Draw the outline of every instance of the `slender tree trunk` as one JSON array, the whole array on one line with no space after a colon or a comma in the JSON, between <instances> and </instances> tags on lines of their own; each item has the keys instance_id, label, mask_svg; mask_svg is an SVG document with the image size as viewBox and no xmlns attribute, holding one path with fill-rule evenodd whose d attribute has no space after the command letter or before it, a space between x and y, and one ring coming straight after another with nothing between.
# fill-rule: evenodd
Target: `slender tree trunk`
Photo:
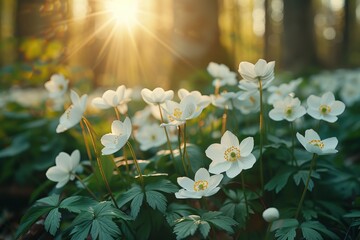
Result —
<instances>
[{"instance_id":1,"label":"slender tree trunk","mask_svg":"<svg viewBox=\"0 0 360 240\"><path fill-rule=\"evenodd\" d=\"M312 4L312 0L286 0L284 3L284 16L283 20L284 26L282 54L282 65L284 69L296 72L302 71L308 67L313 66L318 64L315 45L315 39L313 19Z\"/></svg>"},{"instance_id":2,"label":"slender tree trunk","mask_svg":"<svg viewBox=\"0 0 360 240\"><path fill-rule=\"evenodd\" d=\"M16 20L17 0L1 0L0 3L0 43L4 46L0 48L0 66L4 66L13 63L16 59L17 54L16 51L16 45L14 37L15 37L16 24Z\"/></svg>"}]
</instances>

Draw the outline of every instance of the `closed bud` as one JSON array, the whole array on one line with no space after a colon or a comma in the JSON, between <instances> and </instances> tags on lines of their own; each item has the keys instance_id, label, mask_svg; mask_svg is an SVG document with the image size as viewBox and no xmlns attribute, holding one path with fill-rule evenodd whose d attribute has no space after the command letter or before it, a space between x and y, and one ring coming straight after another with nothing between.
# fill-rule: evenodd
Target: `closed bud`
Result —
<instances>
[{"instance_id":1,"label":"closed bud","mask_svg":"<svg viewBox=\"0 0 360 240\"><path fill-rule=\"evenodd\" d=\"M278 219L279 219L279 212L276 208L270 207L272 208L267 208L263 213L262 215L265 221L270 222L272 222Z\"/></svg>"}]
</instances>

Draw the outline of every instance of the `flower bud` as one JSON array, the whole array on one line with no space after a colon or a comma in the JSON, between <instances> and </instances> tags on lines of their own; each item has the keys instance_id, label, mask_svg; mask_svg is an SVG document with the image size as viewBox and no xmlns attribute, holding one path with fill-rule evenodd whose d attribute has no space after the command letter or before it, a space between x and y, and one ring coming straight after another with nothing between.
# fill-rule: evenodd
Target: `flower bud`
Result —
<instances>
[{"instance_id":1,"label":"flower bud","mask_svg":"<svg viewBox=\"0 0 360 240\"><path fill-rule=\"evenodd\" d=\"M279 217L279 213L278 209L271 207L272 208L267 208L263 213L262 215L265 221L270 222L272 222L278 219Z\"/></svg>"}]
</instances>

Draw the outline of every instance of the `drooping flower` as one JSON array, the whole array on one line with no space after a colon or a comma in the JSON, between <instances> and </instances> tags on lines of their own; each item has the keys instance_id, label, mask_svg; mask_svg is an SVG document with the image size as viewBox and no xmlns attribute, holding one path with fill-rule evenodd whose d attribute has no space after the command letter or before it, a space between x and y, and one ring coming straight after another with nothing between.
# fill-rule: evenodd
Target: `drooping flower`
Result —
<instances>
[{"instance_id":1,"label":"drooping flower","mask_svg":"<svg viewBox=\"0 0 360 240\"><path fill-rule=\"evenodd\" d=\"M178 103L170 100L166 101L164 109L167 114L168 119L170 122L166 124L162 124L162 126L166 126L170 125L177 126L184 124L187 120L193 119L197 117L202 113L203 107L200 107L197 103L196 99L197 98L192 95L188 95L185 97Z\"/></svg>"},{"instance_id":2,"label":"drooping flower","mask_svg":"<svg viewBox=\"0 0 360 240\"><path fill-rule=\"evenodd\" d=\"M221 174L210 176L209 172L204 168L200 168L195 174L194 180L187 177L178 177L177 180L178 184L184 189L181 189L175 193L176 198L181 199L188 199L186 198L199 199L205 197L211 196L215 194L219 191L220 187L218 186L224 176Z\"/></svg>"},{"instance_id":3,"label":"drooping flower","mask_svg":"<svg viewBox=\"0 0 360 240\"><path fill-rule=\"evenodd\" d=\"M220 87L227 85L236 85L237 82L236 75L234 72L230 71L228 67L227 66L223 64L219 64L212 62L210 62L207 68L207 70L210 74L211 76L215 78L212 83L214 87L215 86Z\"/></svg>"},{"instance_id":4,"label":"drooping flower","mask_svg":"<svg viewBox=\"0 0 360 240\"><path fill-rule=\"evenodd\" d=\"M57 127L56 132L59 133L63 132L74 126L80 122L83 115L86 109L87 95L85 94L80 97L79 96L75 91L71 90L70 99L71 97L72 104L66 110L60 118L60 121L58 126Z\"/></svg>"},{"instance_id":5,"label":"drooping flower","mask_svg":"<svg viewBox=\"0 0 360 240\"><path fill-rule=\"evenodd\" d=\"M158 126L160 125L155 123L153 124L149 124L141 126L136 132L135 135L136 140L140 143L140 149L144 151L145 151L153 147L158 147L162 145L167 141L165 133L162 127Z\"/></svg>"},{"instance_id":6,"label":"drooping flower","mask_svg":"<svg viewBox=\"0 0 360 240\"><path fill-rule=\"evenodd\" d=\"M269 112L269 116L272 120L277 121L286 120L290 122L291 122L301 117L306 114L306 110L305 109L301 104L300 100L297 98L295 98L291 95L287 95L283 100L279 100L274 103L274 108Z\"/></svg>"},{"instance_id":7,"label":"drooping flower","mask_svg":"<svg viewBox=\"0 0 360 240\"><path fill-rule=\"evenodd\" d=\"M122 85L118 87L116 91L110 90L105 91L102 96L103 97L97 97L92 100L92 104L96 107L100 109L107 109L117 107L122 114L126 112L127 110L127 103L132 100L131 99L130 97L132 92L132 89L128 89L123 85Z\"/></svg>"},{"instance_id":8,"label":"drooping flower","mask_svg":"<svg viewBox=\"0 0 360 240\"><path fill-rule=\"evenodd\" d=\"M286 96L295 91L296 88L301 84L302 80L302 78L298 78L298 79L292 81L288 83L283 83L278 86L271 86L266 90L271 93L267 100L268 104L274 104L276 101L284 99Z\"/></svg>"},{"instance_id":9,"label":"drooping flower","mask_svg":"<svg viewBox=\"0 0 360 240\"><path fill-rule=\"evenodd\" d=\"M189 95L193 96L194 98L195 104L200 108L205 108L211 103L211 99L210 97L206 95L202 95L199 91L193 91L189 92L189 91L183 88L182 88L178 90L178 96L180 99L181 100Z\"/></svg>"},{"instance_id":10,"label":"drooping flower","mask_svg":"<svg viewBox=\"0 0 360 240\"><path fill-rule=\"evenodd\" d=\"M227 130L222 137L220 144L216 143L213 144L208 147L205 152L207 157L209 157L212 161L209 167L209 173L219 174L225 171L228 177L233 178L239 174L240 174L242 170L250 169L254 164L256 160L255 156L251 153L253 149L254 145L254 141L252 137L248 137L242 140L240 144L238 138L234 134Z\"/></svg>"},{"instance_id":11,"label":"drooping flower","mask_svg":"<svg viewBox=\"0 0 360 240\"><path fill-rule=\"evenodd\" d=\"M338 141L336 137L326 138L328 139L321 140L318 134L313 129L309 129L305 131L305 136L304 136L299 133L296 134L297 138L299 141L308 152L317 154L318 155L324 155L331 154L339 152L335 149L338 143Z\"/></svg>"},{"instance_id":12,"label":"drooping flower","mask_svg":"<svg viewBox=\"0 0 360 240\"><path fill-rule=\"evenodd\" d=\"M263 211L262 215L263 219L267 222L272 222L278 219L279 219L279 212L277 208L271 207Z\"/></svg>"},{"instance_id":13,"label":"drooping flower","mask_svg":"<svg viewBox=\"0 0 360 240\"><path fill-rule=\"evenodd\" d=\"M142 89L141 91L141 95L144 101L148 104L152 104L157 105L162 104L167 100L172 100L174 93L172 90L164 91L164 89L157 87L159 88L156 88L152 91L146 88Z\"/></svg>"},{"instance_id":14,"label":"drooping flower","mask_svg":"<svg viewBox=\"0 0 360 240\"><path fill-rule=\"evenodd\" d=\"M308 107L307 112L310 116L314 118L319 120L323 120L332 123L338 120L337 116L343 113L345 109L345 105L342 101L335 100L334 94L331 92L326 92L326 93L321 96L323 97L319 97L312 95L310 95L307 100Z\"/></svg>"},{"instance_id":15,"label":"drooping flower","mask_svg":"<svg viewBox=\"0 0 360 240\"><path fill-rule=\"evenodd\" d=\"M76 172L78 172L82 169L80 163L80 154L79 150L74 150L71 155L68 154L64 152L59 153L55 160L56 164L56 166L51 167L47 170L46 175L48 179L52 181L57 182L56 188L60 188L64 186L69 180L74 180Z\"/></svg>"},{"instance_id":16,"label":"drooping flower","mask_svg":"<svg viewBox=\"0 0 360 240\"><path fill-rule=\"evenodd\" d=\"M59 74L54 74L49 78L51 79L44 84L49 93L49 97L52 98L56 99L57 98L62 98L66 92L68 88L68 86L69 80L65 79L65 78L63 75Z\"/></svg>"},{"instance_id":17,"label":"drooping flower","mask_svg":"<svg viewBox=\"0 0 360 240\"><path fill-rule=\"evenodd\" d=\"M124 121L125 122L118 121L120 120L115 120L112 122L111 129L111 133L106 134L102 136L101 141L101 143L105 146L102 150L102 155L109 155L114 153L121 149L126 143L128 140L132 132L132 127L130 119L127 116Z\"/></svg>"},{"instance_id":18,"label":"drooping flower","mask_svg":"<svg viewBox=\"0 0 360 240\"><path fill-rule=\"evenodd\" d=\"M238 70L240 74L243 78L239 83L239 87L244 90L247 91L254 91L259 89L260 85L259 80L261 80L262 88L263 89L267 88L269 85L274 79L274 72L275 62L273 61L268 63L264 60L263 59L259 59L255 65L251 63L247 62L242 62L239 64L239 68Z\"/></svg>"}]
</instances>

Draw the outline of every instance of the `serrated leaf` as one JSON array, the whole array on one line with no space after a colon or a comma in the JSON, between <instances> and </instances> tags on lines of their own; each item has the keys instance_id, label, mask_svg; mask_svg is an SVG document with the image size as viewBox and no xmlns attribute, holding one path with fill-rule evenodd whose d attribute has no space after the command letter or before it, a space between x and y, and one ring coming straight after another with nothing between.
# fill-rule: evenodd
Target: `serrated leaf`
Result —
<instances>
[{"instance_id":1,"label":"serrated leaf","mask_svg":"<svg viewBox=\"0 0 360 240\"><path fill-rule=\"evenodd\" d=\"M55 208L52 206L34 206L30 208L21 219L20 225L17 230L16 233L16 239L18 238L24 233L36 222L38 218Z\"/></svg>"},{"instance_id":2,"label":"serrated leaf","mask_svg":"<svg viewBox=\"0 0 360 240\"><path fill-rule=\"evenodd\" d=\"M307 240L323 240L322 236L316 231L315 230L310 228L302 227L301 229L303 237Z\"/></svg>"},{"instance_id":3,"label":"serrated leaf","mask_svg":"<svg viewBox=\"0 0 360 240\"><path fill-rule=\"evenodd\" d=\"M199 231L203 237L205 239L206 239L208 235L211 228L209 224L205 221L201 221L198 227Z\"/></svg>"},{"instance_id":4,"label":"serrated leaf","mask_svg":"<svg viewBox=\"0 0 360 240\"><path fill-rule=\"evenodd\" d=\"M150 191L152 190L159 191L167 193L173 193L177 192L179 188L174 184L170 181L165 179L161 179L161 180L153 182L146 184L145 189L145 191Z\"/></svg>"},{"instance_id":5,"label":"serrated leaf","mask_svg":"<svg viewBox=\"0 0 360 240\"><path fill-rule=\"evenodd\" d=\"M299 186L300 182L301 181L302 181L305 187L307 179L308 178L309 172L308 170L301 170L294 174L293 178L296 185ZM309 192L310 190L311 192L314 186L314 183L312 179L310 177L308 187ZM316 178L320 178L320 175L318 173L314 172L312 172L311 176Z\"/></svg>"},{"instance_id":6,"label":"serrated leaf","mask_svg":"<svg viewBox=\"0 0 360 240\"><path fill-rule=\"evenodd\" d=\"M236 221L229 217L222 214L222 212L207 212L202 215L202 219L206 221L211 223L217 227L230 233L232 233L234 232L232 228L232 226L234 226L238 224Z\"/></svg>"},{"instance_id":7,"label":"serrated leaf","mask_svg":"<svg viewBox=\"0 0 360 240\"><path fill-rule=\"evenodd\" d=\"M298 220L293 218L289 219L280 219L273 222L271 226L270 231L272 231L283 228L288 228L292 227L297 228L299 224Z\"/></svg>"},{"instance_id":8,"label":"serrated leaf","mask_svg":"<svg viewBox=\"0 0 360 240\"><path fill-rule=\"evenodd\" d=\"M168 206L166 214L166 219L169 225L172 226L175 224L175 220L192 214L192 210L193 210L190 206L182 204L172 203L168 205Z\"/></svg>"},{"instance_id":9,"label":"serrated leaf","mask_svg":"<svg viewBox=\"0 0 360 240\"><path fill-rule=\"evenodd\" d=\"M55 236L55 234L60 225L61 214L58 209L59 208L55 208L50 211L47 216L44 223L45 230L51 234L51 235Z\"/></svg>"},{"instance_id":10,"label":"serrated leaf","mask_svg":"<svg viewBox=\"0 0 360 240\"><path fill-rule=\"evenodd\" d=\"M144 195L145 194L141 193L137 195L133 198L133 199L130 206L131 208L131 216L134 218L136 218L140 210L140 208L142 205L144 197Z\"/></svg>"},{"instance_id":11,"label":"serrated leaf","mask_svg":"<svg viewBox=\"0 0 360 240\"><path fill-rule=\"evenodd\" d=\"M334 240L340 239L337 235L327 229L324 225L317 221L309 221L301 224L301 227L311 228L326 235L330 239L336 239Z\"/></svg>"},{"instance_id":12,"label":"serrated leaf","mask_svg":"<svg viewBox=\"0 0 360 240\"><path fill-rule=\"evenodd\" d=\"M277 240L294 240L296 236L296 227L290 227L286 228L281 228L276 230L275 236Z\"/></svg>"},{"instance_id":13,"label":"serrated leaf","mask_svg":"<svg viewBox=\"0 0 360 240\"><path fill-rule=\"evenodd\" d=\"M54 207L58 206L59 202L59 195L54 194L54 195L49 196L38 200L37 199L36 204L41 204L45 205L54 206Z\"/></svg>"},{"instance_id":14,"label":"serrated leaf","mask_svg":"<svg viewBox=\"0 0 360 240\"><path fill-rule=\"evenodd\" d=\"M145 192L146 198L146 200L150 207L154 209L154 210L158 209L160 212L165 213L167 205L167 201L166 197L162 194L158 192L154 191L147 191Z\"/></svg>"},{"instance_id":15,"label":"serrated leaf","mask_svg":"<svg viewBox=\"0 0 360 240\"><path fill-rule=\"evenodd\" d=\"M71 212L78 213L87 209L92 206L96 205L98 202L88 197L78 196L72 196L61 201L60 205L58 206L61 208L66 209Z\"/></svg>"},{"instance_id":16,"label":"serrated leaf","mask_svg":"<svg viewBox=\"0 0 360 240\"><path fill-rule=\"evenodd\" d=\"M131 188L127 191L119 196L119 200L117 202L119 207L121 207L123 206L134 198L139 194L141 194L143 193L141 187L137 185L132 185L132 188Z\"/></svg>"},{"instance_id":17,"label":"serrated leaf","mask_svg":"<svg viewBox=\"0 0 360 240\"><path fill-rule=\"evenodd\" d=\"M91 226L91 224L89 224L83 223L85 224L75 226L71 232L71 240L80 240L87 239Z\"/></svg>"},{"instance_id":18,"label":"serrated leaf","mask_svg":"<svg viewBox=\"0 0 360 240\"><path fill-rule=\"evenodd\" d=\"M93 220L90 233L92 237L92 239L117 239L117 238L121 233L119 227L113 222L111 218L107 217L99 217Z\"/></svg>"},{"instance_id":19,"label":"serrated leaf","mask_svg":"<svg viewBox=\"0 0 360 240\"><path fill-rule=\"evenodd\" d=\"M195 222L197 221L187 219L177 223L174 228L174 232L176 235L176 239L183 239L189 236L190 236L194 235L199 225Z\"/></svg>"},{"instance_id":20,"label":"serrated leaf","mask_svg":"<svg viewBox=\"0 0 360 240\"><path fill-rule=\"evenodd\" d=\"M275 175L265 186L265 189L269 191L275 190L276 193L278 193L284 188L288 181L288 180L292 173L291 171L287 171L280 174Z\"/></svg>"}]
</instances>

